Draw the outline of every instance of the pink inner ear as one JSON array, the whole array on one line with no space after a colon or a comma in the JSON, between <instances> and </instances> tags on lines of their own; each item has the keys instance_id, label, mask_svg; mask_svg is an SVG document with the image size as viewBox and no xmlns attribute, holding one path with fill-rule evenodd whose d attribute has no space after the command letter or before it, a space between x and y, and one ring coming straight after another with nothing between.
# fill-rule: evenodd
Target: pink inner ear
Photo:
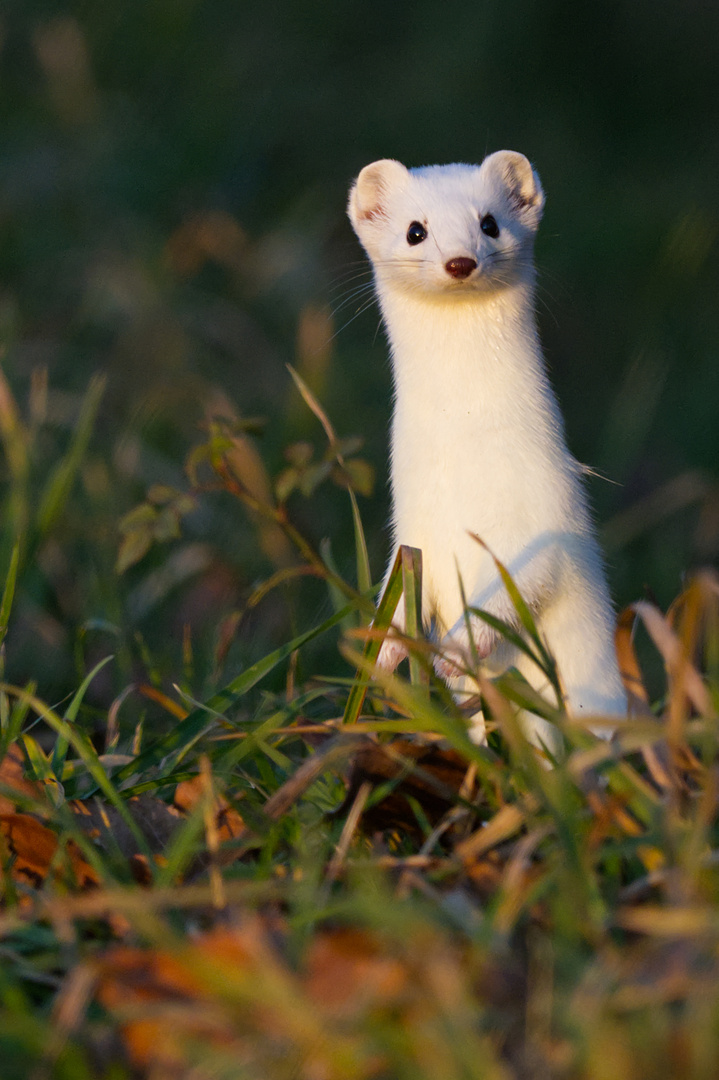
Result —
<instances>
[{"instance_id":1,"label":"pink inner ear","mask_svg":"<svg viewBox=\"0 0 719 1080\"><path fill-rule=\"evenodd\" d=\"M372 192L372 199L369 206L361 209L358 216L363 220L370 220L386 217L386 211L381 198L385 194L382 183L378 178L371 182Z\"/></svg>"},{"instance_id":2,"label":"pink inner ear","mask_svg":"<svg viewBox=\"0 0 719 1080\"><path fill-rule=\"evenodd\" d=\"M386 212L384 207L378 204L360 213L359 216L361 220L371 221L380 218L386 218Z\"/></svg>"},{"instance_id":3,"label":"pink inner ear","mask_svg":"<svg viewBox=\"0 0 719 1080\"><path fill-rule=\"evenodd\" d=\"M511 192L510 196L512 200L516 204L519 209L524 209L533 206L536 201L536 194L531 196L524 196L518 189Z\"/></svg>"},{"instance_id":4,"label":"pink inner ear","mask_svg":"<svg viewBox=\"0 0 719 1080\"><path fill-rule=\"evenodd\" d=\"M509 197L519 210L535 206L539 198L539 192L536 188L531 194L524 194L522 190L523 178L513 164L510 164L507 169L505 175L509 190ZM532 180L534 183L534 176Z\"/></svg>"}]
</instances>

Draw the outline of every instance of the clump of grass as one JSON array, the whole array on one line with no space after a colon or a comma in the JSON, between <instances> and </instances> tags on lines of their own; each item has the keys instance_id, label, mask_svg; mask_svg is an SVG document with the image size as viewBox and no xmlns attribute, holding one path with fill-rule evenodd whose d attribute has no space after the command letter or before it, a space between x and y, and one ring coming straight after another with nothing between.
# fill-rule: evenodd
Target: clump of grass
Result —
<instances>
[{"instance_id":1,"label":"clump of grass","mask_svg":"<svg viewBox=\"0 0 719 1080\"><path fill-rule=\"evenodd\" d=\"M432 673L433 646L421 633L421 558L403 548L374 617L364 533L347 450L301 379L300 391L323 425L329 448L320 473L348 487L355 530L355 580L343 579L325 547L317 551L295 530L288 507L288 477L279 496L251 492L233 467L233 431L218 426L192 460L255 516L283 534L296 555L257 590L259 595L308 573L324 582L332 615L298 626L294 636L199 701L183 689L141 688L169 717L165 728L151 734L118 716L125 694L108 711L105 738L84 729L81 704L101 665L89 673L65 707L51 708L28 687L0 686L2 882L0 1047L4 1077L338 1078L571 1078L643 1080L674 1074L696 1080L713 1077L719 1053L719 897L717 814L719 583L711 572L697 575L666 617L646 602L621 615L617 644L636 708L608 741L591 733L600 717L573 722L561 708L561 679L518 593L513 592L523 639L557 690L557 701L541 702L514 672L490 682L477 673L477 699L460 707ZM395 674L374 672L374 661L402 590L407 598L410 664ZM342 631L345 676L298 676L297 656L315 639ZM516 712L528 706L559 726L565 750L548 770L524 737ZM662 702L650 709L632 642L637 629L647 633L663 660L667 684ZM467 714L480 704L488 721L489 745L476 747L467 736ZM9 561L0 624L8 627L17 565ZM284 685L267 681L284 671Z\"/></svg>"}]
</instances>

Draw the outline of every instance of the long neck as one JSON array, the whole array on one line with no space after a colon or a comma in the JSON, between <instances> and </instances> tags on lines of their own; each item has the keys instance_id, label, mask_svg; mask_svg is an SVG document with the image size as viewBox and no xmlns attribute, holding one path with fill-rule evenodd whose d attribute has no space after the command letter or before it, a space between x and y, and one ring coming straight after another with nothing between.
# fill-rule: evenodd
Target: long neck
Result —
<instances>
[{"instance_id":1,"label":"long neck","mask_svg":"<svg viewBox=\"0 0 719 1080\"><path fill-rule=\"evenodd\" d=\"M418 416L460 424L480 422L484 427L520 427L540 438L551 430L554 440L563 430L561 416L545 370L534 317L532 283L524 282L488 294L459 299L439 296L435 299L384 288L379 282L378 292L392 350L396 397L395 421L400 424Z\"/></svg>"}]
</instances>

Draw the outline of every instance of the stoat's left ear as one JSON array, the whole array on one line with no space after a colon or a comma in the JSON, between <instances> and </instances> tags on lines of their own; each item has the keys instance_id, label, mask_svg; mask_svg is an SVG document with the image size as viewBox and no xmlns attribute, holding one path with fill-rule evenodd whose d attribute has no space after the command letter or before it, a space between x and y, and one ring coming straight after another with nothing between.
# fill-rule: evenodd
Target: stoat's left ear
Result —
<instances>
[{"instance_id":1,"label":"stoat's left ear","mask_svg":"<svg viewBox=\"0 0 719 1080\"><path fill-rule=\"evenodd\" d=\"M409 177L408 170L400 162L390 159L382 159L364 167L359 174L350 191L348 207L348 214L356 232L367 222L380 223L387 213L387 199L391 190L405 185Z\"/></svg>"},{"instance_id":2,"label":"stoat's left ear","mask_svg":"<svg viewBox=\"0 0 719 1080\"><path fill-rule=\"evenodd\" d=\"M481 170L500 184L510 206L527 225L536 227L541 219L545 200L543 189L538 175L526 157L518 152L501 150L490 155L482 163Z\"/></svg>"}]
</instances>

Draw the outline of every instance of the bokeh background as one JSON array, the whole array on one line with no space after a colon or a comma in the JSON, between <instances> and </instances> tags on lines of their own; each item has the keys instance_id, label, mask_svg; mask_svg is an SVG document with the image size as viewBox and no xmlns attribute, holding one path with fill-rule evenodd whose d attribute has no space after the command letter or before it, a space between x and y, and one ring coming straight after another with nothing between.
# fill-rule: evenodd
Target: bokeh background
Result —
<instances>
[{"instance_id":1,"label":"bokeh background","mask_svg":"<svg viewBox=\"0 0 719 1080\"><path fill-rule=\"evenodd\" d=\"M16 535L22 535L23 558L7 656L10 677L39 680L43 694L61 696L94 659L114 650L119 663L96 682L97 701L143 669L171 682L182 670L196 690L221 675L214 651L224 621L283 559L239 505L223 495L202 497L182 522L182 537L155 546L124 574L115 573L120 521L154 483L185 490L184 460L213 410L260 421L247 450L248 466L266 486L283 470L286 445L307 439L323 452L323 432L296 392L284 365L295 364L325 406L341 436L363 436L363 455L376 471L374 495L360 499L376 579L386 558L386 451L391 379L376 309L352 294L362 255L343 213L348 185L362 164L389 155L410 165L477 160L497 148L521 149L540 171L549 200L538 244L541 333L574 453L608 479L591 479L591 495L603 532L615 598L620 605L648 593L666 607L693 566L715 562L719 548L719 259L719 5L696 0L623 0L602 4L547 0L478 0L473 4L329 0L118 0L113 4L5 0L0 13L0 303L3 512L0 530L3 573ZM328 611L325 589L273 594L241 622L221 670L228 674ZM70 445L95 374L108 379L80 471L47 531L32 523L47 477ZM342 572L352 573L352 525L346 494L328 483L310 499L292 495L291 514L315 545L327 536Z\"/></svg>"}]
</instances>

